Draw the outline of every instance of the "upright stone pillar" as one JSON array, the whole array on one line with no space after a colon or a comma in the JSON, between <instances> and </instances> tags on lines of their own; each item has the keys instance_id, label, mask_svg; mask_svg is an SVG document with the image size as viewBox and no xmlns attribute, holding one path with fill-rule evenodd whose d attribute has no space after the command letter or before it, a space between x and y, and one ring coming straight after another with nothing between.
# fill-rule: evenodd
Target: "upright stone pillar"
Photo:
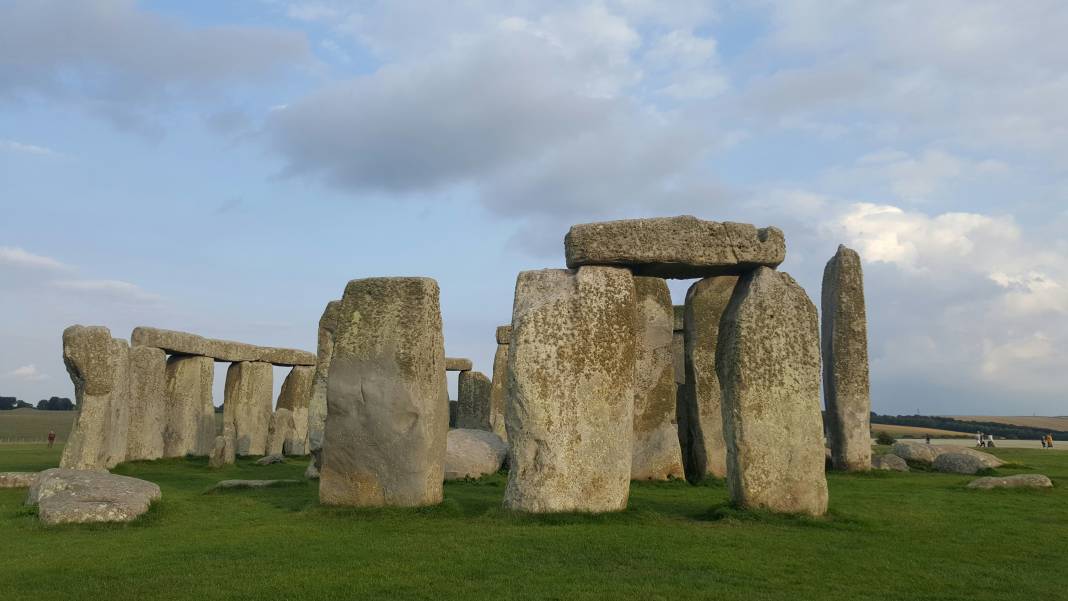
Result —
<instances>
[{"instance_id":1,"label":"upright stone pillar","mask_svg":"<svg viewBox=\"0 0 1068 601\"><path fill-rule=\"evenodd\" d=\"M716 365L722 389L724 431L728 453L728 490L732 503L745 508L763 508L778 512L820 515L826 512L828 496L824 470L825 459L819 398L820 358L819 325L815 307L802 288L787 274L761 266L740 279L721 323Z\"/></svg>"},{"instance_id":2,"label":"upright stone pillar","mask_svg":"<svg viewBox=\"0 0 1068 601\"><path fill-rule=\"evenodd\" d=\"M305 455L308 451L309 404L312 391L315 368L308 366L294 366L283 382L277 402L277 409L288 409L292 414L293 430L290 436L291 442L287 452L296 455Z\"/></svg>"},{"instance_id":3,"label":"upright stone pillar","mask_svg":"<svg viewBox=\"0 0 1068 601\"><path fill-rule=\"evenodd\" d=\"M825 267L822 286L822 350L827 429L833 465L837 469L851 471L865 471L871 469L870 399L866 312L861 261L858 253L842 245Z\"/></svg>"},{"instance_id":4,"label":"upright stone pillar","mask_svg":"<svg viewBox=\"0 0 1068 601\"><path fill-rule=\"evenodd\" d=\"M630 272L620 267L581 267L577 271L561 270L524 271L517 276L510 355L510 387L505 419L510 440L509 477L504 503L508 509L530 512L593 512L620 511L626 507L629 491L633 420L635 353L635 286Z\"/></svg>"},{"instance_id":5,"label":"upright stone pillar","mask_svg":"<svg viewBox=\"0 0 1068 601\"><path fill-rule=\"evenodd\" d=\"M273 372L271 364L260 362L237 362L231 364L227 371L224 393L224 423L232 424L236 439L236 455L241 456L266 454L266 446L273 405Z\"/></svg>"},{"instance_id":6,"label":"upright stone pillar","mask_svg":"<svg viewBox=\"0 0 1068 601\"><path fill-rule=\"evenodd\" d=\"M129 405L129 425L127 437L126 460L155 460L164 456L164 440L163 435L166 425L166 375L167 357L163 350L151 347L135 346L129 350L129 380L130 384Z\"/></svg>"},{"instance_id":7,"label":"upright stone pillar","mask_svg":"<svg viewBox=\"0 0 1068 601\"><path fill-rule=\"evenodd\" d=\"M684 314L685 366L685 385L682 390L686 417L686 447L684 451L687 479L695 483L709 476L722 478L727 475L726 450L723 434L723 420L721 406L721 389L716 370L716 359L721 317L727 306L738 279L736 276L717 276L703 279L692 285L686 295Z\"/></svg>"},{"instance_id":8,"label":"upright stone pillar","mask_svg":"<svg viewBox=\"0 0 1068 601\"><path fill-rule=\"evenodd\" d=\"M295 426L293 412L285 408L279 408L271 415L268 430L265 455L287 455L292 454Z\"/></svg>"},{"instance_id":9,"label":"upright stone pillar","mask_svg":"<svg viewBox=\"0 0 1068 601\"><path fill-rule=\"evenodd\" d=\"M507 401L508 379L508 358L512 329L511 324L497 327L496 334L497 348L494 358L491 386L490 401L490 418L491 430L507 443L507 430L505 424L505 408Z\"/></svg>"},{"instance_id":10,"label":"upright stone pillar","mask_svg":"<svg viewBox=\"0 0 1068 601\"><path fill-rule=\"evenodd\" d=\"M214 442L215 432L212 390L214 379L214 362L212 358L200 356L173 355L168 358L166 368L166 401L164 437L164 457L183 457L188 454L199 455L210 455Z\"/></svg>"},{"instance_id":11,"label":"upright stone pillar","mask_svg":"<svg viewBox=\"0 0 1068 601\"><path fill-rule=\"evenodd\" d=\"M335 342L328 380L328 403L320 479L320 500L323 504L358 506L422 506L441 502L449 411L441 396L446 384L444 345L437 282L428 278L373 278L349 281L339 308Z\"/></svg>"},{"instance_id":12,"label":"upright stone pillar","mask_svg":"<svg viewBox=\"0 0 1068 601\"><path fill-rule=\"evenodd\" d=\"M685 356L684 313L685 309L684 305L675 305L673 309L673 331L672 342L673 366L676 388L676 414L677 432L685 472L686 459L689 447L689 427L687 402Z\"/></svg>"},{"instance_id":13,"label":"upright stone pillar","mask_svg":"<svg viewBox=\"0 0 1068 601\"><path fill-rule=\"evenodd\" d=\"M638 480L663 480L684 475L676 419L676 390L672 338L674 318L669 289L664 279L649 277L634 277L636 295L634 431L631 470L631 478Z\"/></svg>"},{"instance_id":14,"label":"upright stone pillar","mask_svg":"<svg viewBox=\"0 0 1068 601\"><path fill-rule=\"evenodd\" d=\"M491 392L492 384L489 378L480 372L474 371L460 371L458 378L458 394L456 427L462 429L471 429L492 431L491 416Z\"/></svg>"},{"instance_id":15,"label":"upright stone pillar","mask_svg":"<svg viewBox=\"0 0 1068 601\"><path fill-rule=\"evenodd\" d=\"M74 385L78 412L60 462L60 467L71 469L98 470L109 469L125 460L128 421L127 402L129 389L128 376L129 347L125 341L111 338L110 332L106 327L74 325L63 331L63 360Z\"/></svg>"},{"instance_id":16,"label":"upright stone pillar","mask_svg":"<svg viewBox=\"0 0 1068 601\"><path fill-rule=\"evenodd\" d=\"M313 377L312 389L308 412L308 441L309 451L316 452L321 449L327 411L327 382L334 346L334 341L337 328L338 312L341 300L328 302L319 322L318 331L318 338L317 361Z\"/></svg>"}]
</instances>

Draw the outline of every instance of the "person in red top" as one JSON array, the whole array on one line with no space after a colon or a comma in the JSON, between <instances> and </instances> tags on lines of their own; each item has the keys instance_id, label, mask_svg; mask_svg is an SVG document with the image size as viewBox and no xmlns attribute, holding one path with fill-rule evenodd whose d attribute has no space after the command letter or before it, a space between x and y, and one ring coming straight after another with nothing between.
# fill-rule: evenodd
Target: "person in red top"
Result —
<instances>
[{"instance_id":1,"label":"person in red top","mask_svg":"<svg viewBox=\"0 0 1068 601\"><path fill-rule=\"evenodd\" d=\"M48 442L48 447L51 448L53 447L56 436L56 435L54 431L50 431L47 436Z\"/></svg>"}]
</instances>

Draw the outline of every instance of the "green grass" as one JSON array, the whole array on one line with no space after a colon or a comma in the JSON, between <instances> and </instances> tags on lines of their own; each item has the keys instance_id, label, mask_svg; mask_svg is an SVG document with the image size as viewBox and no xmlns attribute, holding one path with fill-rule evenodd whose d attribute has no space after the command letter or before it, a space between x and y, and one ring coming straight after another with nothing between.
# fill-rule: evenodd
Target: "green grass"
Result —
<instances>
[{"instance_id":1,"label":"green grass","mask_svg":"<svg viewBox=\"0 0 1068 601\"><path fill-rule=\"evenodd\" d=\"M50 430L54 430L57 435L57 441L66 441L73 425L77 412L73 411L48 411L23 408L11 410L0 411L0 442L43 442L47 440L47 435Z\"/></svg>"},{"instance_id":2,"label":"green grass","mask_svg":"<svg viewBox=\"0 0 1068 601\"><path fill-rule=\"evenodd\" d=\"M446 484L444 504L424 509L359 510L318 506L315 483L203 494L216 481L229 478L300 478L306 462L294 460L275 466L254 466L248 459L218 472L209 470L204 460L171 460L126 464L115 471L159 483L164 497L144 518L130 525L44 527L21 504L25 490L0 490L0 536L7 560L0 576L0 599L316 599L662 599L815 600L1055 599L1068 589L1068 453L995 448L994 452L1016 466L998 473L1036 471L1049 475L1058 487L1051 491L972 491L962 488L970 477L928 473L830 474L831 508L828 518L818 519L740 511L727 506L724 484L714 481L696 487L680 482L633 484L628 511L611 515L522 516L500 509L506 476ZM59 451L43 452L41 446L0 446L0 471L44 468L55 463Z\"/></svg>"}]
</instances>

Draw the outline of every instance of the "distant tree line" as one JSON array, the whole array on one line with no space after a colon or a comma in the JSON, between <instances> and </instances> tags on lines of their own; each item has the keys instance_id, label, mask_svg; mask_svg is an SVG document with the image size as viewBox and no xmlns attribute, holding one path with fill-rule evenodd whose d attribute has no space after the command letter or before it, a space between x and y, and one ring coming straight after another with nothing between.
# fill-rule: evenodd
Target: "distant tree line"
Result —
<instances>
[{"instance_id":1,"label":"distant tree line","mask_svg":"<svg viewBox=\"0 0 1068 601\"><path fill-rule=\"evenodd\" d=\"M34 405L14 397L8 397L0 396L0 410L9 410L21 408L32 408Z\"/></svg>"},{"instance_id":2,"label":"distant tree line","mask_svg":"<svg viewBox=\"0 0 1068 601\"><path fill-rule=\"evenodd\" d=\"M998 438L1031 440L1040 438L1048 434L1052 434L1055 440L1068 440L1068 431L1062 431L991 422L964 421L948 417L916 415L902 415L896 416L882 415L872 412L871 417L871 424L881 424L922 427L974 434L979 431Z\"/></svg>"},{"instance_id":3,"label":"distant tree line","mask_svg":"<svg viewBox=\"0 0 1068 601\"><path fill-rule=\"evenodd\" d=\"M75 405L69 398L52 396L51 398L44 400L40 400L37 404L36 408L40 410L63 411L70 411L76 409Z\"/></svg>"}]
</instances>

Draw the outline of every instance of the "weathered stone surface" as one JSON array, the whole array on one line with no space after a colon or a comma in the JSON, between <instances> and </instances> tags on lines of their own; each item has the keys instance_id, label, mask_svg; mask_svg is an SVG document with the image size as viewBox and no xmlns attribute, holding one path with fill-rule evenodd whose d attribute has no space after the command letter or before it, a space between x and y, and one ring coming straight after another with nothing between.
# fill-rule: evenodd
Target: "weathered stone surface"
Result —
<instances>
[{"instance_id":1,"label":"weathered stone surface","mask_svg":"<svg viewBox=\"0 0 1068 601\"><path fill-rule=\"evenodd\" d=\"M635 362L634 435L632 447L631 478L637 480L661 480L684 475L676 421L676 389L674 372L672 342L674 315L667 283L661 278L635 277L634 281L635 289Z\"/></svg>"},{"instance_id":2,"label":"weathered stone surface","mask_svg":"<svg viewBox=\"0 0 1068 601\"><path fill-rule=\"evenodd\" d=\"M234 463L236 458L235 447L235 442L232 436L224 435L216 436L212 452L209 459L209 467L214 468L220 468Z\"/></svg>"},{"instance_id":3,"label":"weathered stone surface","mask_svg":"<svg viewBox=\"0 0 1068 601\"><path fill-rule=\"evenodd\" d=\"M912 461L927 464L931 464L934 460L941 452L941 447L937 445L929 445L922 443L906 441L898 441L891 448L893 454L898 456L908 461Z\"/></svg>"},{"instance_id":4,"label":"weathered stone surface","mask_svg":"<svg viewBox=\"0 0 1068 601\"><path fill-rule=\"evenodd\" d=\"M893 471L908 472L910 469L906 461L902 458L893 454L874 455L871 459L871 468L877 470Z\"/></svg>"},{"instance_id":5,"label":"weathered stone surface","mask_svg":"<svg viewBox=\"0 0 1068 601\"><path fill-rule=\"evenodd\" d=\"M732 503L745 508L764 508L778 512L822 515L826 512L828 496L824 467L823 429L819 395L820 367L819 327L816 308L802 288L787 274L762 267L740 278L721 322L716 361L716 366L722 390L724 436L727 447L727 484Z\"/></svg>"},{"instance_id":6,"label":"weathered stone surface","mask_svg":"<svg viewBox=\"0 0 1068 601\"><path fill-rule=\"evenodd\" d=\"M38 515L41 521L47 524L109 522L128 522L145 513L153 502L161 498L160 488L153 483L129 477L110 474L106 472L53 468L40 473L36 483L31 487L26 501L26 505L38 505Z\"/></svg>"},{"instance_id":7,"label":"weathered stone surface","mask_svg":"<svg viewBox=\"0 0 1068 601\"><path fill-rule=\"evenodd\" d=\"M164 440L163 435L166 425L166 378L167 356L161 349L150 347L132 347L129 352L129 391L126 460L154 460L163 457L164 449Z\"/></svg>"},{"instance_id":8,"label":"weathered stone surface","mask_svg":"<svg viewBox=\"0 0 1068 601\"><path fill-rule=\"evenodd\" d=\"M308 445L309 417L309 408L312 392L315 368L307 366L294 366L283 382L276 407L291 410L293 418L293 433L288 437L289 447L286 454L303 455L307 453Z\"/></svg>"},{"instance_id":9,"label":"weathered stone surface","mask_svg":"<svg viewBox=\"0 0 1068 601\"><path fill-rule=\"evenodd\" d=\"M36 481L38 476L38 472L0 472L0 489L11 488L24 488L32 486Z\"/></svg>"},{"instance_id":10,"label":"weathered stone surface","mask_svg":"<svg viewBox=\"0 0 1068 601\"><path fill-rule=\"evenodd\" d=\"M635 290L632 275L625 269L606 267L582 267L576 271L560 270L525 271L518 275L513 311L508 402L505 411L510 450L508 483L504 503L507 508L529 512L600 512L624 510L628 499L633 431Z\"/></svg>"},{"instance_id":11,"label":"weathered stone surface","mask_svg":"<svg viewBox=\"0 0 1068 601\"><path fill-rule=\"evenodd\" d=\"M455 428L457 423L458 417L458 409L459 403L455 400L448 400L449 422L449 428Z\"/></svg>"},{"instance_id":12,"label":"weathered stone surface","mask_svg":"<svg viewBox=\"0 0 1068 601\"><path fill-rule=\"evenodd\" d=\"M288 409L280 408L275 410L270 419L266 445L266 455L284 455L287 448L292 448L292 444L295 428L293 412Z\"/></svg>"},{"instance_id":13,"label":"weathered stone surface","mask_svg":"<svg viewBox=\"0 0 1068 601\"><path fill-rule=\"evenodd\" d=\"M682 385L686 383L685 370L685 356L684 313L685 307L681 305L673 307L673 333L672 342L673 368L676 385Z\"/></svg>"},{"instance_id":14,"label":"weathered stone surface","mask_svg":"<svg viewBox=\"0 0 1068 601\"><path fill-rule=\"evenodd\" d=\"M496 327L496 340L499 345L508 345L510 342L512 331L512 326L510 324Z\"/></svg>"},{"instance_id":15,"label":"weathered stone surface","mask_svg":"<svg viewBox=\"0 0 1068 601\"><path fill-rule=\"evenodd\" d=\"M691 216L624 220L574 225L565 237L565 251L568 268L597 265L628 267L636 275L670 278L701 278L722 275L740 275L760 266L776 267L785 259L785 241L781 231L773 227L758 229L748 224L703 221Z\"/></svg>"},{"instance_id":16,"label":"weathered stone surface","mask_svg":"<svg viewBox=\"0 0 1068 601\"><path fill-rule=\"evenodd\" d=\"M491 416L491 392L492 384L489 378L480 372L474 371L464 371L459 373L456 428L492 431Z\"/></svg>"},{"instance_id":17,"label":"weathered stone surface","mask_svg":"<svg viewBox=\"0 0 1068 601\"><path fill-rule=\"evenodd\" d=\"M974 480L966 486L970 489L978 489L987 490L997 488L1030 488L1034 489L1049 488L1053 488L1053 483L1047 476L1039 474L1020 474L1016 475L1003 477L985 477Z\"/></svg>"},{"instance_id":18,"label":"weathered stone surface","mask_svg":"<svg viewBox=\"0 0 1068 601\"><path fill-rule=\"evenodd\" d=\"M319 450L313 452L309 460L309 463L304 474L304 478L318 480L320 476L319 463L316 458L316 455L321 451Z\"/></svg>"},{"instance_id":19,"label":"weathered stone surface","mask_svg":"<svg viewBox=\"0 0 1068 601\"><path fill-rule=\"evenodd\" d=\"M867 325L861 261L858 253L842 245L825 267L822 284L822 337L823 380L826 405L827 433L835 469L850 471L864 471L871 468L871 460L869 366L867 347Z\"/></svg>"},{"instance_id":20,"label":"weathered stone surface","mask_svg":"<svg viewBox=\"0 0 1068 601\"><path fill-rule=\"evenodd\" d=\"M320 501L326 504L360 506L418 506L441 502L448 419L447 404L441 399L446 387L444 344L437 282L428 278L369 278L348 282L338 316L338 326L328 382L328 406L320 481Z\"/></svg>"},{"instance_id":21,"label":"weathered stone surface","mask_svg":"<svg viewBox=\"0 0 1068 601\"><path fill-rule=\"evenodd\" d=\"M491 432L474 429L457 429L448 431L444 476L445 480L451 480L469 478L478 478L495 473L500 469L507 455L507 444Z\"/></svg>"},{"instance_id":22,"label":"weathered stone surface","mask_svg":"<svg viewBox=\"0 0 1068 601\"><path fill-rule=\"evenodd\" d=\"M166 368L166 400L164 438L164 457L182 457L188 454L199 455L209 455L214 444L215 432L214 407L212 397L212 390L214 379L214 363L211 357L174 355L168 358Z\"/></svg>"},{"instance_id":23,"label":"weathered stone surface","mask_svg":"<svg viewBox=\"0 0 1068 601\"><path fill-rule=\"evenodd\" d=\"M947 453L954 453L971 455L979 461L983 468L994 469L1005 464L1000 459L993 455L966 447L954 445L931 445L916 441L897 441L892 448L893 453L907 460L929 465L933 463L938 456Z\"/></svg>"},{"instance_id":24,"label":"weathered stone surface","mask_svg":"<svg viewBox=\"0 0 1068 601\"><path fill-rule=\"evenodd\" d=\"M314 452L321 449L327 411L327 383L337 327L337 318L341 300L329 301L319 322L318 331L318 344L317 359L313 379L311 396L309 404L308 433L308 443L309 451ZM317 470L322 465L317 465ZM314 457L320 457L317 453Z\"/></svg>"},{"instance_id":25,"label":"weathered stone surface","mask_svg":"<svg viewBox=\"0 0 1068 601\"><path fill-rule=\"evenodd\" d=\"M473 365L471 360L466 358L455 358L447 357L445 360L445 371L468 371L473 369Z\"/></svg>"},{"instance_id":26,"label":"weathered stone surface","mask_svg":"<svg viewBox=\"0 0 1068 601\"><path fill-rule=\"evenodd\" d=\"M273 371L270 364L259 362L240 362L231 364L227 371L224 392L224 424L232 425L235 435L237 456L262 455L267 453L266 446L273 405Z\"/></svg>"},{"instance_id":27,"label":"weathered stone surface","mask_svg":"<svg viewBox=\"0 0 1068 601\"><path fill-rule=\"evenodd\" d=\"M247 489L253 489L296 484L302 483L300 480L286 479L263 480L233 479L231 480L223 480L217 483L208 490L209 493L220 490Z\"/></svg>"},{"instance_id":28,"label":"weathered stone surface","mask_svg":"<svg viewBox=\"0 0 1068 601\"><path fill-rule=\"evenodd\" d=\"M254 463L261 466L277 464L284 463L285 459L284 455L280 454L269 454L256 460Z\"/></svg>"},{"instance_id":29,"label":"weathered stone surface","mask_svg":"<svg viewBox=\"0 0 1068 601\"><path fill-rule=\"evenodd\" d=\"M720 383L716 368L717 347L719 343L721 318L729 303L738 280L734 275L701 279L692 285L687 292L684 308L685 386L680 389L682 405L685 412L684 455L687 479L695 483L708 476L724 478L727 474L727 465Z\"/></svg>"},{"instance_id":30,"label":"weathered stone surface","mask_svg":"<svg viewBox=\"0 0 1068 601\"><path fill-rule=\"evenodd\" d=\"M508 386L508 363L509 345L512 329L510 325L497 327L497 337L498 343L494 358L490 398L490 418L491 430L503 440L507 442L507 430L505 424L505 408L507 400ZM502 329L506 332L502 342Z\"/></svg>"},{"instance_id":31,"label":"weathered stone surface","mask_svg":"<svg viewBox=\"0 0 1068 601\"><path fill-rule=\"evenodd\" d=\"M935 470L941 472L963 474L974 474L984 468L982 462L979 458L965 453L955 452L946 452L938 455L934 460L932 465Z\"/></svg>"},{"instance_id":32,"label":"weathered stone surface","mask_svg":"<svg viewBox=\"0 0 1068 601\"><path fill-rule=\"evenodd\" d=\"M307 365L314 366L317 358L311 353L301 350L259 346L233 341L205 338L195 334L148 327L136 327L131 334L131 343L135 346L146 346L160 348L171 354L207 356L222 362L261 362L283 366Z\"/></svg>"},{"instance_id":33,"label":"weathered stone surface","mask_svg":"<svg viewBox=\"0 0 1068 601\"><path fill-rule=\"evenodd\" d=\"M87 470L102 470L110 468L125 460L128 428L129 362L129 347L125 341L111 338L108 328L96 326L89 327L77 325L66 328L63 334L63 358L68 372L74 384L78 410L72 430L62 455L60 467Z\"/></svg>"}]
</instances>

